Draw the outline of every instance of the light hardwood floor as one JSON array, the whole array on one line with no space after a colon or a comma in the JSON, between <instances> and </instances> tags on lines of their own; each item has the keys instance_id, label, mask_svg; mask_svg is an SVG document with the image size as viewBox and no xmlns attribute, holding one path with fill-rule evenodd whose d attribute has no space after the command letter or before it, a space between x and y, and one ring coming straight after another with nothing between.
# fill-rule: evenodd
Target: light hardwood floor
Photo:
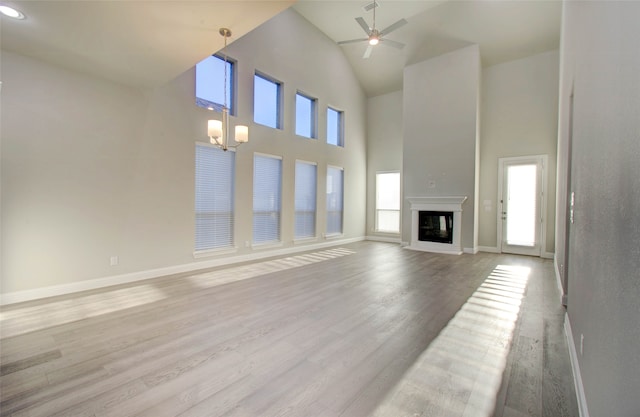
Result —
<instances>
[{"instance_id":1,"label":"light hardwood floor","mask_svg":"<svg viewBox=\"0 0 640 417\"><path fill-rule=\"evenodd\" d=\"M551 261L536 258L490 254L452 256L410 251L393 244L361 242L315 252L173 276L121 286L3 307L0 320L0 416L334 416L491 416L578 416L567 351L562 330L562 314Z\"/></svg>"}]
</instances>

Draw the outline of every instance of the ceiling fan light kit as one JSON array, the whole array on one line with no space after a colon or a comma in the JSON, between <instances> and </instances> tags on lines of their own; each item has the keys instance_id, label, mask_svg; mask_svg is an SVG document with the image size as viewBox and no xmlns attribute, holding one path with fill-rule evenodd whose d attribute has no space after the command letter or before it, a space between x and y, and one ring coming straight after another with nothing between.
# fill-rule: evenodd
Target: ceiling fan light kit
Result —
<instances>
[{"instance_id":1,"label":"ceiling fan light kit","mask_svg":"<svg viewBox=\"0 0 640 417\"><path fill-rule=\"evenodd\" d=\"M380 6L376 1L367 6L371 6L368 10L373 9L373 24L370 28L362 16L355 18L356 21L368 36L365 38L354 39L336 42L339 45L362 42L367 42L368 46L364 53L363 58L368 59L372 52L372 47L378 45L379 43L399 49L403 49L405 45L402 43L384 38L386 35L408 23L405 19L401 19L381 31L376 29L376 8Z\"/></svg>"}]
</instances>

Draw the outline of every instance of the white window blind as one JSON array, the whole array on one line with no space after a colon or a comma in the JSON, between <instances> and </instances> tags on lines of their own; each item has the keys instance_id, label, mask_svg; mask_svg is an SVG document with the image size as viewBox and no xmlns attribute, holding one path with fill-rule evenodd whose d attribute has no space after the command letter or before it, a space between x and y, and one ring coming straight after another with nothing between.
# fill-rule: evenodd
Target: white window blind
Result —
<instances>
[{"instance_id":1,"label":"white window blind","mask_svg":"<svg viewBox=\"0 0 640 417\"><path fill-rule=\"evenodd\" d=\"M295 215L294 236L299 239L304 238L315 237L316 233L315 224L316 226L316 210L317 168L316 164L302 161L296 161L295 176Z\"/></svg>"},{"instance_id":2,"label":"white window blind","mask_svg":"<svg viewBox=\"0 0 640 417\"><path fill-rule=\"evenodd\" d=\"M399 233L400 219L400 173L396 172L391 172L387 173L376 173L376 231L380 232Z\"/></svg>"},{"instance_id":3,"label":"white window blind","mask_svg":"<svg viewBox=\"0 0 640 417\"><path fill-rule=\"evenodd\" d=\"M343 231L343 169L329 166L327 169L327 196L326 200L327 204L327 217L326 234L341 234Z\"/></svg>"},{"instance_id":4,"label":"white window blind","mask_svg":"<svg viewBox=\"0 0 640 417\"><path fill-rule=\"evenodd\" d=\"M217 148L205 145L196 144L195 197L195 251L229 247L233 247L234 211L234 190L235 152L225 152Z\"/></svg>"},{"instance_id":5,"label":"white window blind","mask_svg":"<svg viewBox=\"0 0 640 417\"><path fill-rule=\"evenodd\" d=\"M277 157L255 154L254 159L253 205L253 242L257 244L276 242L280 241L281 197L282 169L282 160Z\"/></svg>"}]
</instances>

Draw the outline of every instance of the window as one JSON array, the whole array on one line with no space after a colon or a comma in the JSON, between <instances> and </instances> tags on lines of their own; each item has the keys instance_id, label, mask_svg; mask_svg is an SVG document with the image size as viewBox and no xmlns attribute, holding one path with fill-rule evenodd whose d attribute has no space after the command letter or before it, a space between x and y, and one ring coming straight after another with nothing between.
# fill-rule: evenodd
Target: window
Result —
<instances>
[{"instance_id":1,"label":"window","mask_svg":"<svg viewBox=\"0 0 640 417\"><path fill-rule=\"evenodd\" d=\"M315 163L296 161L295 176L295 216L294 235L296 239L315 237L316 233L315 225L316 223L316 201L317 167Z\"/></svg>"},{"instance_id":2,"label":"window","mask_svg":"<svg viewBox=\"0 0 640 417\"><path fill-rule=\"evenodd\" d=\"M196 103L198 106L221 112L225 102L224 89L224 75L225 63L224 58L213 55L196 64ZM232 88L233 84L234 64L228 58L226 63L227 71L226 102L232 115L234 112Z\"/></svg>"},{"instance_id":3,"label":"window","mask_svg":"<svg viewBox=\"0 0 640 417\"><path fill-rule=\"evenodd\" d=\"M230 247L234 245L233 233L234 223L234 190L235 152L225 152L217 148L203 144L196 144L195 195L195 250L199 251Z\"/></svg>"},{"instance_id":4,"label":"window","mask_svg":"<svg viewBox=\"0 0 640 417\"><path fill-rule=\"evenodd\" d=\"M316 120L316 106L317 100L309 97L301 93L296 93L296 135L314 139L317 137Z\"/></svg>"},{"instance_id":5,"label":"window","mask_svg":"<svg viewBox=\"0 0 640 417\"><path fill-rule=\"evenodd\" d=\"M333 234L341 234L343 231L343 169L341 168L329 166L327 170L327 196L326 200L327 204L327 223L326 232L328 235Z\"/></svg>"},{"instance_id":6,"label":"window","mask_svg":"<svg viewBox=\"0 0 640 417\"><path fill-rule=\"evenodd\" d=\"M376 173L376 232L399 233L400 229L400 172L390 172L388 173Z\"/></svg>"},{"instance_id":7,"label":"window","mask_svg":"<svg viewBox=\"0 0 640 417\"><path fill-rule=\"evenodd\" d=\"M254 159L253 207L253 242L259 244L276 242L280 241L280 222L281 200L282 166L282 160L278 157L259 154L255 154Z\"/></svg>"},{"instance_id":8,"label":"window","mask_svg":"<svg viewBox=\"0 0 640 417\"><path fill-rule=\"evenodd\" d=\"M254 79L254 121L259 124L274 128L281 128L281 88L282 84L263 75L256 73Z\"/></svg>"},{"instance_id":9,"label":"window","mask_svg":"<svg viewBox=\"0 0 640 417\"><path fill-rule=\"evenodd\" d=\"M327 110L327 143L329 144L344 147L343 132L343 112L334 109L329 107Z\"/></svg>"}]
</instances>

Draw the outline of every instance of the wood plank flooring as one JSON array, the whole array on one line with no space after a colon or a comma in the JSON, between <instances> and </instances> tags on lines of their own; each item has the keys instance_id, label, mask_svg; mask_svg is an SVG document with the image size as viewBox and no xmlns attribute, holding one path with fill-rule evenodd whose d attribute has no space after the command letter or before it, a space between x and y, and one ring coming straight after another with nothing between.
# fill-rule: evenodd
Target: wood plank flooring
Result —
<instances>
[{"instance_id":1,"label":"wood plank flooring","mask_svg":"<svg viewBox=\"0 0 640 417\"><path fill-rule=\"evenodd\" d=\"M578 416L552 266L550 261L527 257L486 254L454 256L409 251L391 243L361 242L319 251L191 273L180 274L132 284L7 306L0 310L0 416L354 416L491 416ZM505 272L505 268L527 269L526 282Z\"/></svg>"}]
</instances>

